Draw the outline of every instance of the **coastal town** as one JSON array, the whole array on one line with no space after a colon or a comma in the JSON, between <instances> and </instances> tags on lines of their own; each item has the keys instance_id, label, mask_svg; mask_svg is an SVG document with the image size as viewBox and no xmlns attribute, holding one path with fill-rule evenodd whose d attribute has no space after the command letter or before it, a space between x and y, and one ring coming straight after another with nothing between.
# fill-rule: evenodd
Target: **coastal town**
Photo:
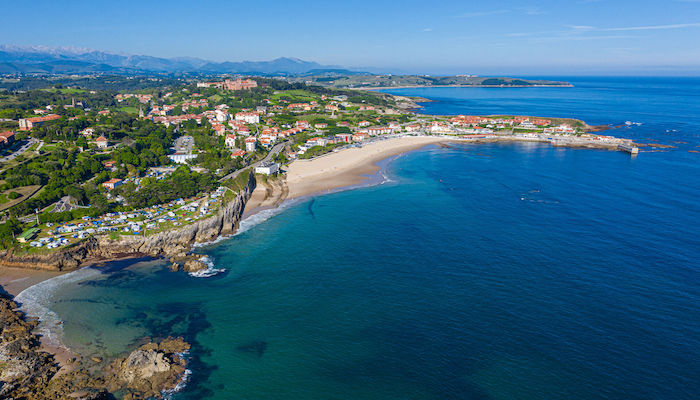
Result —
<instances>
[{"instance_id":1,"label":"coastal town","mask_svg":"<svg viewBox=\"0 0 700 400\"><path fill-rule=\"evenodd\" d=\"M70 247L96 234L114 238L138 235L146 237L212 217L240 188L247 175L284 177L290 166L349 149L360 149L389 140L417 137L466 142L521 141L542 142L557 146L606 148L637 154L638 148L629 140L595 133L580 120L526 116L422 115L415 99L367 91L343 90L267 78L225 77L215 80L186 81L179 84L134 91L101 91L62 86L24 92L0 94L4 128L0 135L2 150L0 173L0 210L3 214L0 229L0 246L14 254L40 254Z\"/></svg>"}]
</instances>

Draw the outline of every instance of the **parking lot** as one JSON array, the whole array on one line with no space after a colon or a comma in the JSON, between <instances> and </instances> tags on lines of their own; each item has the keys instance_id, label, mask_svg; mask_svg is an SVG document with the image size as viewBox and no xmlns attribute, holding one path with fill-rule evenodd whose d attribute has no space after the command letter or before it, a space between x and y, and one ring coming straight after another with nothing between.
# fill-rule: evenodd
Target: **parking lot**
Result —
<instances>
[{"instance_id":1,"label":"parking lot","mask_svg":"<svg viewBox=\"0 0 700 400\"><path fill-rule=\"evenodd\" d=\"M189 136L183 136L176 139L174 147L175 148L175 152L180 153L191 154L194 145L194 141L193 137Z\"/></svg>"}]
</instances>

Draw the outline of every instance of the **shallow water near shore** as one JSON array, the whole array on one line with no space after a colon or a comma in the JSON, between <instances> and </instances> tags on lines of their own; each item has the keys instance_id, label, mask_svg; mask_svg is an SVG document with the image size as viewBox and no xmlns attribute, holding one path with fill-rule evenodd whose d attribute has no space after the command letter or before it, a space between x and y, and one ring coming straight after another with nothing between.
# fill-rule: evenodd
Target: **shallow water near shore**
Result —
<instances>
[{"instance_id":1,"label":"shallow water near shore","mask_svg":"<svg viewBox=\"0 0 700 400\"><path fill-rule=\"evenodd\" d=\"M182 335L192 344L189 382L174 399L544 399L652 398L657 399L694 399L700 391L700 275L697 261L700 255L700 156L682 149L700 145L696 130L700 117L679 123L662 112L648 113L641 126L619 130L632 136L687 142L670 152L641 153L636 159L620 152L559 148L533 143L454 144L411 152L384 166L383 173L392 180L379 185L308 198L288 206L283 212L250 221L243 233L197 250L226 272L205 279L168 271L166 262L148 260L115 262L89 276L52 286L41 300L63 321L64 344L87 353L106 357L128 350L144 336ZM675 129L670 140L665 135L665 129Z\"/></svg>"}]
</instances>

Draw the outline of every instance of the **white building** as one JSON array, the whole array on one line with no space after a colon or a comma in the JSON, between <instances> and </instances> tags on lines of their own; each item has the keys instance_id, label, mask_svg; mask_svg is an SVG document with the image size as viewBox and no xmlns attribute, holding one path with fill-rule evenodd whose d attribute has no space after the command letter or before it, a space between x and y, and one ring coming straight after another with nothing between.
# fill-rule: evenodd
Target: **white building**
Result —
<instances>
[{"instance_id":1,"label":"white building","mask_svg":"<svg viewBox=\"0 0 700 400\"><path fill-rule=\"evenodd\" d=\"M238 121L242 121L249 124L256 124L260 122L260 117L258 113L256 112L239 112L235 114L235 119Z\"/></svg>"},{"instance_id":2,"label":"white building","mask_svg":"<svg viewBox=\"0 0 700 400\"><path fill-rule=\"evenodd\" d=\"M252 137L249 137L245 139L245 147L247 152L254 152L256 148L256 144L257 140L256 139Z\"/></svg>"},{"instance_id":3,"label":"white building","mask_svg":"<svg viewBox=\"0 0 700 400\"><path fill-rule=\"evenodd\" d=\"M227 111L218 109L214 112L215 114L216 121L223 122L227 121L229 115Z\"/></svg>"},{"instance_id":4,"label":"white building","mask_svg":"<svg viewBox=\"0 0 700 400\"><path fill-rule=\"evenodd\" d=\"M225 143L226 147L231 148L235 147L236 145L236 139L235 135L231 134L228 134L225 139Z\"/></svg>"},{"instance_id":5,"label":"white building","mask_svg":"<svg viewBox=\"0 0 700 400\"><path fill-rule=\"evenodd\" d=\"M96 144L98 148L105 148L109 146L109 144L108 139L103 136L101 136L96 139Z\"/></svg>"},{"instance_id":6,"label":"white building","mask_svg":"<svg viewBox=\"0 0 700 400\"><path fill-rule=\"evenodd\" d=\"M255 168L255 173L269 175L277 173L279 170L279 164L275 163L265 163Z\"/></svg>"},{"instance_id":7,"label":"white building","mask_svg":"<svg viewBox=\"0 0 700 400\"><path fill-rule=\"evenodd\" d=\"M189 160L196 158L197 156L196 154L176 153L168 156L173 162L183 164L187 162Z\"/></svg>"}]
</instances>

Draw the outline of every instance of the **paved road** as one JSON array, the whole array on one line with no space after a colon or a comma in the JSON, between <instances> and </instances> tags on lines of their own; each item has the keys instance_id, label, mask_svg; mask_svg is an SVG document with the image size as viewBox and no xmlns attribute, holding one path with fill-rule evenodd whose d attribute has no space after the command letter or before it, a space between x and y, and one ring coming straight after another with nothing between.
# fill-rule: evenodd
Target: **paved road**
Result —
<instances>
[{"instance_id":1,"label":"paved road","mask_svg":"<svg viewBox=\"0 0 700 400\"><path fill-rule=\"evenodd\" d=\"M25 152L34 144L38 142L39 142L39 140L35 138L30 138L29 140L16 151L2 158L0 158L0 162L5 162L10 161L14 159Z\"/></svg>"},{"instance_id":2,"label":"paved road","mask_svg":"<svg viewBox=\"0 0 700 400\"><path fill-rule=\"evenodd\" d=\"M235 171L227 175L220 179L220 181L224 181L230 179L234 179L244 170L248 168L254 168L264 163L270 161L274 157L281 152L290 141L286 141L277 144L270 150L265 158L244 168Z\"/></svg>"}]
</instances>

